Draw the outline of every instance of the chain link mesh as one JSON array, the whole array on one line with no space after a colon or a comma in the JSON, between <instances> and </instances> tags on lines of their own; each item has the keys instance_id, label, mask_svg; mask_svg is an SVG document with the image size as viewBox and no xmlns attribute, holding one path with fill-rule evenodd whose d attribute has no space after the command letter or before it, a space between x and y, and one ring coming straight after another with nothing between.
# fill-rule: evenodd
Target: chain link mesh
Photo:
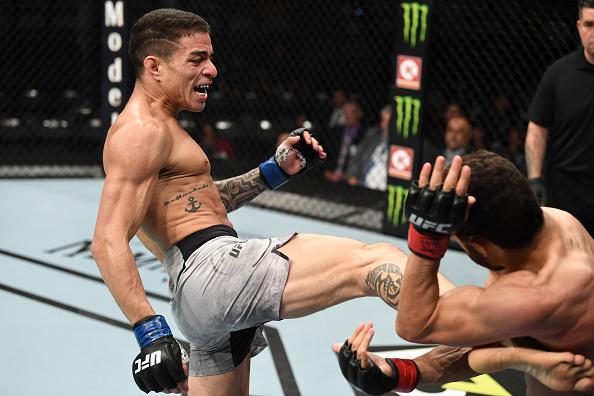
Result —
<instances>
[{"instance_id":1,"label":"chain link mesh","mask_svg":"<svg viewBox=\"0 0 594 396\"><path fill-rule=\"evenodd\" d=\"M431 38L429 48L429 70L426 94L428 109L424 113L425 159L429 160L446 148L444 137L447 121L452 115L461 113L469 119L472 129L470 147L490 149L512 160L520 170L525 171L524 149L523 145L527 126L526 113L544 71L554 61L577 48L579 41L575 25L578 18L577 0L507 0L503 1L489 0L434 1Z\"/></svg>"},{"instance_id":2,"label":"chain link mesh","mask_svg":"<svg viewBox=\"0 0 594 396\"><path fill-rule=\"evenodd\" d=\"M249 170L273 153L280 135L303 125L310 127L324 144L331 158L325 166L291 182L277 192L266 193L255 201L259 205L371 229L380 229L385 198L385 171L378 183L364 184L364 169L353 176L359 185L329 181L341 155L342 128L328 126L333 116L332 100L338 90L357 103L362 114L362 130L351 139L361 148L366 136L377 135L366 143L371 147L384 139L378 126L381 108L392 101L395 42L399 32L400 2L391 0L358 1L332 0L321 1L249 0L237 2L174 0L129 1L129 25L151 9L171 7L194 12L210 21L218 75L204 113L180 113L180 123L206 150L212 161L213 177L220 179ZM27 174L26 165L32 166L31 176L43 175L43 169L63 170L63 166L101 165L101 144L107 127L101 124L101 29L104 2L88 0L63 0L59 2L24 0L0 3L0 42L6 54L0 60L3 72L0 81L0 177L5 166L17 166L19 178ZM544 70L552 61L576 48L575 22L577 15L575 0L435 0L432 9L428 70L425 82L427 105L423 111L422 132L426 138L426 160L443 149L444 110L448 104L457 103L471 120L477 137L484 130L484 146L505 153L516 140L521 145L525 128L524 114ZM386 160L379 151L359 150L360 155ZM357 157L353 146L345 154ZM72 171L63 171L63 176L72 176Z\"/></svg>"},{"instance_id":3,"label":"chain link mesh","mask_svg":"<svg viewBox=\"0 0 594 396\"><path fill-rule=\"evenodd\" d=\"M103 134L98 116L100 96L98 92L100 81L100 28L101 2L69 0L55 2L38 0L0 1L0 45L5 53L0 59L2 73L0 80L0 165L36 166L33 173L37 175L42 166L71 165L96 165L100 163L100 144Z\"/></svg>"}]
</instances>

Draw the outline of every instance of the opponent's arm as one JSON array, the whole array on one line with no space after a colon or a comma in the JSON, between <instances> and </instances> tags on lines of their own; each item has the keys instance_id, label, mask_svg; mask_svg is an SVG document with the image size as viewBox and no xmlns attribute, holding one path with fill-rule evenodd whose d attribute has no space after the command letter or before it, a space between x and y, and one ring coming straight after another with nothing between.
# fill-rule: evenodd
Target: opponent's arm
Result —
<instances>
[{"instance_id":1,"label":"opponent's arm","mask_svg":"<svg viewBox=\"0 0 594 396\"><path fill-rule=\"evenodd\" d=\"M530 121L528 125L527 133L525 143L525 153L528 176L529 182L540 204L544 204L546 199L543 176L542 173L544 160L546 151L547 140L549 129Z\"/></svg>"},{"instance_id":2,"label":"opponent's arm","mask_svg":"<svg viewBox=\"0 0 594 396\"><path fill-rule=\"evenodd\" d=\"M218 189L223 203L228 212L235 210L245 203L250 201L267 189L276 189L282 186L291 178L299 174L305 173L326 157L323 148L315 138L304 127L291 132L288 137L277 149L274 156L262 163L259 167L239 176L215 182L215 185Z\"/></svg>"},{"instance_id":3,"label":"opponent's arm","mask_svg":"<svg viewBox=\"0 0 594 396\"><path fill-rule=\"evenodd\" d=\"M92 246L92 251L102 276L113 297L133 327L141 351L132 364L133 377L139 388L145 392L154 391L159 392L165 389L176 391L187 390L187 377L184 371L184 365L188 360L184 350L173 337L170 329L163 317L156 315L146 296L140 276L130 248L129 242L141 225L149 205L158 177L159 170L163 168L168 157L171 144L168 135L159 126L150 125L142 127L135 126L128 129L122 129L115 133L105 148L104 159L107 174L102 193Z\"/></svg>"},{"instance_id":4,"label":"opponent's arm","mask_svg":"<svg viewBox=\"0 0 594 396\"><path fill-rule=\"evenodd\" d=\"M367 351L374 331L372 322L357 328L344 344L333 344L333 350L337 354L341 370L345 379L355 387L369 394L383 394L392 390L410 392L418 384L442 384L471 378L481 373L490 373L512 368L525 372L534 376L545 385L557 391L586 390L591 391L594 386L594 372L591 361L581 356L566 352L548 352L535 349L519 347L505 347L497 343L476 348L439 346L412 360L393 358L383 358Z\"/></svg>"}]
</instances>

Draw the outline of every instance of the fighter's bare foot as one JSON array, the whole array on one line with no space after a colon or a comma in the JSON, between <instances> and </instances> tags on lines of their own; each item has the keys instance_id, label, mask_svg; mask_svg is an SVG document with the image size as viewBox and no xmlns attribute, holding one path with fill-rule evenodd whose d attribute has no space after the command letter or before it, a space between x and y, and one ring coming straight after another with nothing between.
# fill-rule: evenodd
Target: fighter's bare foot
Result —
<instances>
[{"instance_id":1,"label":"fighter's bare foot","mask_svg":"<svg viewBox=\"0 0 594 396\"><path fill-rule=\"evenodd\" d=\"M576 355L570 352L562 352L558 353L552 352L534 351L534 354L528 354L529 359L533 361L533 365L526 367L526 372L531 375L550 388L559 391L589 391L594 390L594 369L592 366L592 361L581 355Z\"/></svg>"},{"instance_id":2,"label":"fighter's bare foot","mask_svg":"<svg viewBox=\"0 0 594 396\"><path fill-rule=\"evenodd\" d=\"M586 358L582 355L574 354L570 352L561 352L559 353L534 350L524 356L526 361L520 369L533 376L549 388L560 391L590 391L594 390L594 368L591 360Z\"/></svg>"}]
</instances>

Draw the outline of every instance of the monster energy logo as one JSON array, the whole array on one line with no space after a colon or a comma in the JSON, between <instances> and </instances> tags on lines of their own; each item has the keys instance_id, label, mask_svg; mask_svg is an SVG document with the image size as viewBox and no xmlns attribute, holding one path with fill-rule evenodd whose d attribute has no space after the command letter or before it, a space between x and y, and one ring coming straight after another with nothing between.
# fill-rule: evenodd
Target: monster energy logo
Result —
<instances>
[{"instance_id":1,"label":"monster energy logo","mask_svg":"<svg viewBox=\"0 0 594 396\"><path fill-rule=\"evenodd\" d=\"M392 223L395 227L406 224L406 219L404 211L402 210L408 193L408 189L402 186L388 185L388 202L387 215L388 221Z\"/></svg>"},{"instance_id":2,"label":"monster energy logo","mask_svg":"<svg viewBox=\"0 0 594 396\"><path fill-rule=\"evenodd\" d=\"M408 139L409 135L416 135L418 131L420 117L421 101L409 96L395 96L396 110L396 123L397 133L403 136L404 139Z\"/></svg>"},{"instance_id":3,"label":"monster energy logo","mask_svg":"<svg viewBox=\"0 0 594 396\"><path fill-rule=\"evenodd\" d=\"M425 41L427 29L427 23L429 11L429 6L426 4L421 4L417 2L408 3L404 2L401 5L403 12L403 29L404 41L413 48L416 47L417 41L417 34L419 39L422 43ZM419 27L419 21L420 23L420 30Z\"/></svg>"}]
</instances>

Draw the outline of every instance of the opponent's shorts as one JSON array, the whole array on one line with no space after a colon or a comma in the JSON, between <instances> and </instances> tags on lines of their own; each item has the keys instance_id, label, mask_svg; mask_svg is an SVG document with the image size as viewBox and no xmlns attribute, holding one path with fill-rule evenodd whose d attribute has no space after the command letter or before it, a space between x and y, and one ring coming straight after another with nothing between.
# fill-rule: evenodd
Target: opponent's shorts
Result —
<instances>
[{"instance_id":1,"label":"opponent's shorts","mask_svg":"<svg viewBox=\"0 0 594 396\"><path fill-rule=\"evenodd\" d=\"M295 235L282 238L243 240L228 234L235 231L229 227L217 225L190 235L167 251L165 262L168 273L173 315L180 330L190 343L190 376L205 376L221 374L230 371L240 364L248 355L255 356L268 346L262 334L263 324L269 321L280 320L280 305L289 270L288 258L277 250ZM216 236L211 239L213 229L228 235Z\"/></svg>"}]
</instances>

